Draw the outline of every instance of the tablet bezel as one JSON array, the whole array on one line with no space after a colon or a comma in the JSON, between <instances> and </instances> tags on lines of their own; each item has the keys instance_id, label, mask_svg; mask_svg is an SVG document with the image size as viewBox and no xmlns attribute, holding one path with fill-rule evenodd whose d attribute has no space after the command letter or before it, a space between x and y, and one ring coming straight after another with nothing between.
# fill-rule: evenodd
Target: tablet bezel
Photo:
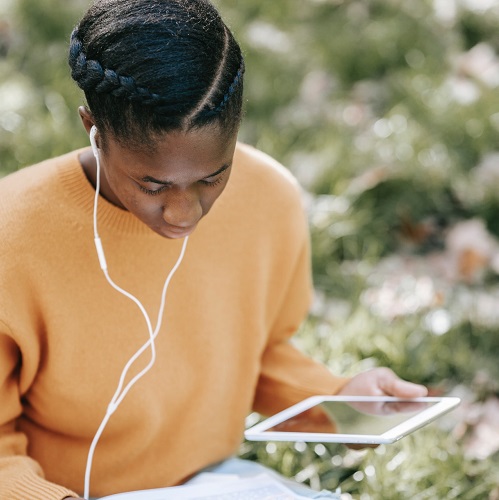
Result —
<instances>
[{"instance_id":1,"label":"tablet bezel","mask_svg":"<svg viewBox=\"0 0 499 500\"><path fill-rule=\"evenodd\" d=\"M334 396L318 395L306 399L247 429L244 434L247 440L256 441L323 442L354 444L389 444L397 441L408 434L420 428L456 407L460 403L460 399L456 397L437 397L405 398L366 396ZM426 402L437 403L425 409L387 431L381 434L373 434L365 435L355 434L292 432L286 432L266 431L270 428L316 405L326 401L351 402Z\"/></svg>"}]
</instances>

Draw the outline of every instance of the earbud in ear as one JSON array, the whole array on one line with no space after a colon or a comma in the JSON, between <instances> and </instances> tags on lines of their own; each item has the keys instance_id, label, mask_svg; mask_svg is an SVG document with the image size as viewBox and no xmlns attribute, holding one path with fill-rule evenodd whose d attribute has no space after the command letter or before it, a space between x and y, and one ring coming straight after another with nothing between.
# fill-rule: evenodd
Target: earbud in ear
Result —
<instances>
[{"instance_id":1,"label":"earbud in ear","mask_svg":"<svg viewBox=\"0 0 499 500\"><path fill-rule=\"evenodd\" d=\"M89 136L90 137L90 141L94 156L97 158L99 157L99 149L96 142L95 138L96 132L97 134L97 129L95 125L94 124L91 128Z\"/></svg>"}]
</instances>

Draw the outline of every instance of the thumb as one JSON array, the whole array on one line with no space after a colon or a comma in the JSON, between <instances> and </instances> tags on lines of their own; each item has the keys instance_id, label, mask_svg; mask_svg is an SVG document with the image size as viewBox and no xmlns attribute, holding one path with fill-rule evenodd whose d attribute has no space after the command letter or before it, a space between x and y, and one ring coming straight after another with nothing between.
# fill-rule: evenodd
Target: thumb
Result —
<instances>
[{"instance_id":1,"label":"thumb","mask_svg":"<svg viewBox=\"0 0 499 500\"><path fill-rule=\"evenodd\" d=\"M428 392L427 388L425 386L406 381L401 379L390 370L380 374L379 385L380 388L386 395L403 398L414 398L427 396Z\"/></svg>"}]
</instances>

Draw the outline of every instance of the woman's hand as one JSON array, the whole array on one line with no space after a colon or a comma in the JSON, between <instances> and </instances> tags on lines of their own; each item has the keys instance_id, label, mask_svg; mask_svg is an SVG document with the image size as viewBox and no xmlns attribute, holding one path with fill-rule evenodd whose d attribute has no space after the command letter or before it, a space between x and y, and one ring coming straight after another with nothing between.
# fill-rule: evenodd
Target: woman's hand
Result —
<instances>
[{"instance_id":1,"label":"woman's hand","mask_svg":"<svg viewBox=\"0 0 499 500\"><path fill-rule=\"evenodd\" d=\"M427 388L421 385L405 381L399 378L391 369L385 368L376 368L356 375L337 395L397 397L404 399L409 399L427 396L428 392ZM348 403L353 407L355 407L365 413L380 415L384 415L403 412L411 412L418 409L414 402L394 402L386 403L381 401L368 404L363 403L358 406L354 402ZM420 407L424 408L425 403L420 403Z\"/></svg>"},{"instance_id":2,"label":"woman's hand","mask_svg":"<svg viewBox=\"0 0 499 500\"><path fill-rule=\"evenodd\" d=\"M363 372L353 377L343 388L337 395L368 396L388 396L408 399L427 396L428 392L427 388L421 385L405 381L400 378L389 368L381 367ZM398 406L387 406L382 403L373 404L371 408L366 412L376 414L387 414L405 410L403 403ZM378 445L360 445L348 444L347 446L352 449L375 448ZM412 405L409 410L415 409ZM350 404L355 407L355 402ZM362 410L366 411L365 405Z\"/></svg>"},{"instance_id":3,"label":"woman's hand","mask_svg":"<svg viewBox=\"0 0 499 500\"><path fill-rule=\"evenodd\" d=\"M382 367L372 369L354 376L341 390L337 395L370 396L390 396L402 398L409 398L424 397L428 395L428 389L424 386L405 381L400 378L389 368Z\"/></svg>"}]
</instances>

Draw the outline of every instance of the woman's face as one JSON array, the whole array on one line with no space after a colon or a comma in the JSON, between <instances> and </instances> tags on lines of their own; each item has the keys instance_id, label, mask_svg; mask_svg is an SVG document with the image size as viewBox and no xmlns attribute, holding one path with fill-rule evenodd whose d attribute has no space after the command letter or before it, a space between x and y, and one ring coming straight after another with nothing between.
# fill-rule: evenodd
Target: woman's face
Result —
<instances>
[{"instance_id":1,"label":"woman's face","mask_svg":"<svg viewBox=\"0 0 499 500\"><path fill-rule=\"evenodd\" d=\"M129 211L155 232L166 238L183 238L193 232L201 218L207 214L224 189L228 181L235 149L237 134L229 138L225 137L215 127L207 127L186 132L179 131L166 134L158 141L155 150L150 152L136 152L128 149L109 137L105 151L100 150L101 176L101 194L116 206Z\"/></svg>"}]
</instances>

